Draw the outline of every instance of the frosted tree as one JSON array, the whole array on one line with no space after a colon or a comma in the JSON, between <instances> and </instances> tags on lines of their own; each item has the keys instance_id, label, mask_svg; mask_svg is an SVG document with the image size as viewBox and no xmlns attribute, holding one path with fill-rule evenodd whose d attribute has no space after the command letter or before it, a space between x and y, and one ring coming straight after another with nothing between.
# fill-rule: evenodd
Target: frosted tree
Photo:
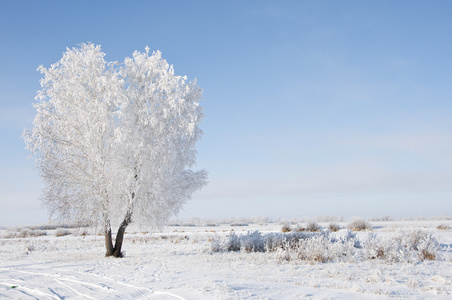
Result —
<instances>
[{"instance_id":1,"label":"frosted tree","mask_svg":"<svg viewBox=\"0 0 452 300\"><path fill-rule=\"evenodd\" d=\"M25 130L24 137L31 156L35 157L37 167L45 183L44 204L49 208L52 217L73 221L90 222L102 226L105 236L106 255L120 257L124 233L128 225L132 222L156 226L162 225L170 216L175 214L192 194L206 184L206 171L192 171L196 158L195 144L202 134L198 126L203 116L202 109L199 105L202 91L194 82L188 82L186 77L176 76L172 67L163 59L159 50L150 54L148 47L144 53L136 52L122 63L106 63L101 47L91 44L82 44L79 48L67 49L61 60L49 68L39 67L43 76L35 105L37 113L31 130ZM111 227L116 224L118 228L114 246Z\"/></svg>"}]
</instances>

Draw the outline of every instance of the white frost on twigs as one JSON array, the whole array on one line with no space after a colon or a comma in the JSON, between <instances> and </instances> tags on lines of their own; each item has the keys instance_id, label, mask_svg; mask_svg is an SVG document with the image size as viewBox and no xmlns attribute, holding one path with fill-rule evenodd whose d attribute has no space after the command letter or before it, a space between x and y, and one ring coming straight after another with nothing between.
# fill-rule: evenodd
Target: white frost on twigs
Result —
<instances>
[{"instance_id":1,"label":"white frost on twigs","mask_svg":"<svg viewBox=\"0 0 452 300\"><path fill-rule=\"evenodd\" d=\"M192 194L206 184L206 172L189 170L195 165L196 153L194 148L202 133L198 126L203 116L202 109L199 105L202 91L194 82L187 82L186 77L174 75L174 69L162 57L159 51L150 54L148 46L144 53L134 52L132 58L126 58L124 63L107 63L99 45L83 44L79 48L67 49L60 61L47 68L42 66L38 69L43 75L41 82L42 89L38 92L35 105L37 112L32 129L24 131L24 138L31 155L35 157L38 168L46 184L44 202L51 212L64 219L86 221L102 224L107 221L118 224L130 210L134 221L158 226L179 209Z\"/></svg>"}]
</instances>

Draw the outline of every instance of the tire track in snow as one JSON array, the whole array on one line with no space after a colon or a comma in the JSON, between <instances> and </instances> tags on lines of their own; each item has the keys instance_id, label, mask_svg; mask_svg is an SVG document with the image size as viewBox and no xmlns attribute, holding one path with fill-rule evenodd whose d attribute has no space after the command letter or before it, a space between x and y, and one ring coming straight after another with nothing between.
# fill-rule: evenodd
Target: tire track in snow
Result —
<instances>
[{"instance_id":1,"label":"tire track in snow","mask_svg":"<svg viewBox=\"0 0 452 300\"><path fill-rule=\"evenodd\" d=\"M71 290L76 294L85 298L86 299L92 299L96 300L97 298L92 297L86 294L79 292L71 287L71 286L65 284L60 281L61 280L56 279L55 281L62 285Z\"/></svg>"},{"instance_id":2,"label":"tire track in snow","mask_svg":"<svg viewBox=\"0 0 452 300\"><path fill-rule=\"evenodd\" d=\"M42 299L62 299L53 294L48 294L36 289L29 288L21 285L14 288L14 292L15 291L19 292L28 296L39 300ZM14 286L11 284L6 282L0 282L0 284L2 284L8 287L9 286Z\"/></svg>"},{"instance_id":3,"label":"tire track in snow","mask_svg":"<svg viewBox=\"0 0 452 300\"><path fill-rule=\"evenodd\" d=\"M103 282L96 284L89 282L80 280L76 277L72 275L63 274L61 273L57 274L53 274L38 272L33 272L29 271L6 268L0 268L11 272L18 272L31 275L38 276L43 276L51 278L56 282L66 288L71 290L74 294L78 295L87 299L97 299L90 296L89 295L76 290L70 285L64 283L61 281L66 281L76 283L83 287L91 286L92 287L99 290L103 293L105 292L105 289L110 290L110 292L119 291L114 289L109 285ZM180 300L186 300L186 299L178 295L169 292L161 291L155 291L148 288L135 286L131 284L125 283L108 277L95 274L76 271L71 271L70 270L71 274L77 273L86 276L96 277L101 279L110 281L116 284L118 284L137 290L144 291L151 294L163 296L168 296ZM41 295L43 295L52 299L63 299L56 294L53 290L49 288L49 290L54 294L47 294L38 290L34 289L27 288L21 285L21 289L27 289L31 292L36 292ZM29 295L33 297L35 296Z\"/></svg>"},{"instance_id":4,"label":"tire track in snow","mask_svg":"<svg viewBox=\"0 0 452 300\"><path fill-rule=\"evenodd\" d=\"M92 299L96 300L97 298L92 297L89 295L76 290L71 286L62 282L62 281L68 281L77 283L81 286L89 286L93 287L97 289L105 289L104 287L84 281L76 280L68 278L63 277L68 275L56 274L42 273L20 270L16 270L8 268L0 268L0 269L7 270L11 272L19 272L25 274L36 276L44 276L50 278L54 281L68 290L70 290L74 295L78 295L84 299ZM51 288L49 283L48 290L54 294L45 294L52 297L52 299L64 299L65 297L69 297L72 295L60 295L63 293L57 293L55 290L58 288L56 287ZM19 284L16 283L20 289L27 289L40 292L39 290L27 288L24 284L25 282L24 280L20 280L21 283ZM43 298L38 298L34 297L37 299L41 299ZM73 277L72 275L68 277ZM20 281L12 279L15 281ZM33 295L29 295L33 297Z\"/></svg>"},{"instance_id":5,"label":"tire track in snow","mask_svg":"<svg viewBox=\"0 0 452 300\"><path fill-rule=\"evenodd\" d=\"M157 295L165 295L173 297L180 300L186 300L186 299L180 296L169 292L157 291L152 290L148 288L140 287L135 286L130 284L119 281L113 279L108 277L95 274L91 273L75 272L77 273L85 275L87 275L87 274L91 276L99 277L103 279L105 279L121 284L125 286L130 287L141 290L145 290Z\"/></svg>"}]
</instances>

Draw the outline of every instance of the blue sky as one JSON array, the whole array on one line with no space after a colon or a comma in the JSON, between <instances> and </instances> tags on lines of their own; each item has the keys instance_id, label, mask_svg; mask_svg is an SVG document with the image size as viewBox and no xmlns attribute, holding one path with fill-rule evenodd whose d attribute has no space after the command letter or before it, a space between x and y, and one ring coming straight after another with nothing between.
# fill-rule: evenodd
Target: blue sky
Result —
<instances>
[{"instance_id":1,"label":"blue sky","mask_svg":"<svg viewBox=\"0 0 452 300\"><path fill-rule=\"evenodd\" d=\"M388 215L396 217L452 215L452 57L452 18L452 3L447 1L121 1L0 1L0 8L0 185L0 226L47 223L47 211L40 207L39 199L43 185L27 156L21 134L25 127L30 127L34 115L33 104L41 75L35 70L41 64L47 67L59 60L66 48L85 42L101 43L107 61L121 61L135 50L144 51L145 46L161 50L177 74L195 78L204 90L203 106L206 116L201 125L205 135L198 145L198 167L209 170L209 185L187 203L178 218L212 218L256 216L291 217L327 215L373 217Z\"/></svg>"}]
</instances>

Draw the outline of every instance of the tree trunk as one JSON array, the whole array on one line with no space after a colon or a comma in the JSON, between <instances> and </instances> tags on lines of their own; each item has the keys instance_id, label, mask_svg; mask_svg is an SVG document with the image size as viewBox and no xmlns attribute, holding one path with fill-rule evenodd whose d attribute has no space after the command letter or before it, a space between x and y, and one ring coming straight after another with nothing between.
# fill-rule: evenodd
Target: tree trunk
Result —
<instances>
[{"instance_id":1,"label":"tree trunk","mask_svg":"<svg viewBox=\"0 0 452 300\"><path fill-rule=\"evenodd\" d=\"M124 234L126 227L121 225L116 236L114 251L112 254L115 257L123 257L123 255L121 251L123 240Z\"/></svg>"},{"instance_id":2,"label":"tree trunk","mask_svg":"<svg viewBox=\"0 0 452 300\"><path fill-rule=\"evenodd\" d=\"M112 254L115 257L123 257L123 255L121 251L125 230L130 223L131 222L132 212L129 210L126 214L126 215L119 228L116 237L114 250Z\"/></svg>"},{"instance_id":3,"label":"tree trunk","mask_svg":"<svg viewBox=\"0 0 452 300\"><path fill-rule=\"evenodd\" d=\"M109 221L106 221L104 227L105 242L106 252L105 256L109 256L113 255L114 251L112 240L112 235L110 223Z\"/></svg>"}]
</instances>

